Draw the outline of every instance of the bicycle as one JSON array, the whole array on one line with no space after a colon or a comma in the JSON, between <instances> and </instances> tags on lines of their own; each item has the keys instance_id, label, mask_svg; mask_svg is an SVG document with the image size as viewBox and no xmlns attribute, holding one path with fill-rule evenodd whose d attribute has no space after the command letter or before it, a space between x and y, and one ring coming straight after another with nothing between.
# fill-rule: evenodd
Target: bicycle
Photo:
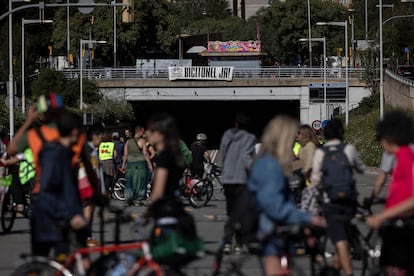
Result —
<instances>
[{"instance_id":1,"label":"bicycle","mask_svg":"<svg viewBox=\"0 0 414 276\"><path fill-rule=\"evenodd\" d=\"M31 188L24 194L23 209L18 211L18 205L15 200L15 193L20 192L16 190L16 185L21 185L18 183L14 183L11 180L11 185L6 188L6 191L3 199L1 211L1 222L2 228L4 233L10 233L15 221L17 214L22 214L24 218L29 218L30 213L31 199Z\"/></svg>"},{"instance_id":2,"label":"bicycle","mask_svg":"<svg viewBox=\"0 0 414 276\"><path fill-rule=\"evenodd\" d=\"M111 187L110 186L110 190L112 197L113 198L121 201L125 201L125 188L126 178L123 176L119 176L115 178L113 183Z\"/></svg>"},{"instance_id":3,"label":"bicycle","mask_svg":"<svg viewBox=\"0 0 414 276\"><path fill-rule=\"evenodd\" d=\"M128 214L124 214L122 209L112 208L110 211L115 214L115 244L104 245L93 247L83 247L70 254L63 263L47 258L48 257L24 255L21 256L21 262L12 274L12 276L38 275L47 276L52 276L61 275L65 276L88 275L104 275L104 273L114 269L119 262L117 252L140 251L141 253L136 259L134 255L134 261L128 272L131 275L152 275L159 276L163 275L161 267L153 260L149 243L147 241L143 241L132 243L120 244L120 224L123 222L129 222L133 220L133 216ZM96 261L92 263L91 267L87 270L83 267L82 256L101 253L101 257ZM105 265L111 264L111 266L102 266ZM101 235L104 235L102 230ZM101 236L101 241L104 239Z\"/></svg>"},{"instance_id":4,"label":"bicycle","mask_svg":"<svg viewBox=\"0 0 414 276\"><path fill-rule=\"evenodd\" d=\"M224 247L224 243L221 244L217 252L213 253L215 260L213 274L214 276L223 275L237 275L241 276L250 275L254 272L245 273L243 265L251 263L250 257L256 258L260 265L261 275L265 275L262 260L263 254L260 240L254 240L247 243L247 253L235 256L230 256L225 259L223 251ZM283 272L281 275L291 276L304 275L302 276L308 275L304 269L295 264L294 258L298 257L291 254L292 250L291 249L292 243L305 242L303 241L311 236L305 234L305 229L310 229L313 234L319 235L321 232L312 226L300 225L291 225L287 226L278 226L274 233L284 241L284 245L280 249L282 253L281 261ZM311 274L313 276L319 275L324 268L324 264L319 261L317 257L319 252L317 248L310 250L310 259L309 257Z\"/></svg>"},{"instance_id":5,"label":"bicycle","mask_svg":"<svg viewBox=\"0 0 414 276\"><path fill-rule=\"evenodd\" d=\"M216 164L212 163L210 167L207 169L205 177L201 179L197 178L192 178L187 172L184 176L184 180L182 184L183 195L188 198L191 206L195 208L199 208L208 204L212 198L214 193L215 188L214 182L217 182L219 187L220 191L223 191L223 186L219 178L221 174L221 168Z\"/></svg>"},{"instance_id":6,"label":"bicycle","mask_svg":"<svg viewBox=\"0 0 414 276\"><path fill-rule=\"evenodd\" d=\"M353 261L354 260L361 261L361 276L377 276L381 275L380 265L381 247L381 240L377 232L371 229L370 228L365 235L358 225L361 223L365 223L365 217L373 214L370 206L363 206L358 203L357 211L348 228L349 240L349 245ZM383 198L373 202L373 205L379 205L384 203ZM325 236L323 243L324 252L326 252L327 242L328 238ZM327 260L324 254L324 263L327 264Z\"/></svg>"}]
</instances>

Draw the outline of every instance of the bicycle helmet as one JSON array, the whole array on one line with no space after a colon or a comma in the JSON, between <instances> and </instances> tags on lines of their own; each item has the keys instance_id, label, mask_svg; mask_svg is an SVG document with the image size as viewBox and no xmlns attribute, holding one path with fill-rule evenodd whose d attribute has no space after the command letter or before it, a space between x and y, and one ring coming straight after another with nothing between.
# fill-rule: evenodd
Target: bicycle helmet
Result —
<instances>
[{"instance_id":1,"label":"bicycle helmet","mask_svg":"<svg viewBox=\"0 0 414 276\"><path fill-rule=\"evenodd\" d=\"M203 133L199 133L198 135L197 133L196 140L203 141L207 140L207 135Z\"/></svg>"},{"instance_id":2,"label":"bicycle helmet","mask_svg":"<svg viewBox=\"0 0 414 276\"><path fill-rule=\"evenodd\" d=\"M40 113L44 113L56 111L62 109L64 107L62 99L60 95L55 93L48 93L50 94L42 95L40 96L37 102L37 108Z\"/></svg>"}]
</instances>

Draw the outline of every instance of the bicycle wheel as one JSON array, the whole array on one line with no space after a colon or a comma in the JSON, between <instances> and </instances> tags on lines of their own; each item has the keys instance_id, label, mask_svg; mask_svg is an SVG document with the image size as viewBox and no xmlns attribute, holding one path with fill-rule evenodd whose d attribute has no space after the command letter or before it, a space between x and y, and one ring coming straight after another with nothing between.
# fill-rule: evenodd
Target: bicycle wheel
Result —
<instances>
[{"instance_id":1,"label":"bicycle wheel","mask_svg":"<svg viewBox=\"0 0 414 276\"><path fill-rule=\"evenodd\" d=\"M370 237L369 241L370 245L366 250L364 250L362 258L362 263L361 276L378 276L382 275L382 273L380 265L380 259L381 253L382 241L378 234L377 233L373 233Z\"/></svg>"},{"instance_id":2,"label":"bicycle wheel","mask_svg":"<svg viewBox=\"0 0 414 276\"><path fill-rule=\"evenodd\" d=\"M195 208L199 208L207 204L209 199L209 195L210 195L207 183L202 180L201 180L196 183L195 183L190 192L189 202L191 206Z\"/></svg>"},{"instance_id":3,"label":"bicycle wheel","mask_svg":"<svg viewBox=\"0 0 414 276\"><path fill-rule=\"evenodd\" d=\"M13 226L16 216L16 208L14 200L11 189L9 188L6 193L3 200L1 214L1 222L2 228L5 233L9 233L11 230Z\"/></svg>"},{"instance_id":4,"label":"bicycle wheel","mask_svg":"<svg viewBox=\"0 0 414 276\"><path fill-rule=\"evenodd\" d=\"M124 194L126 179L124 178L118 178L116 182L114 183L113 190L113 195L115 199L123 201L125 200L125 194Z\"/></svg>"},{"instance_id":5,"label":"bicycle wheel","mask_svg":"<svg viewBox=\"0 0 414 276\"><path fill-rule=\"evenodd\" d=\"M68 276L73 276L70 272L65 269L58 263L54 261L45 259L46 260L41 260L36 258L36 259L26 262L19 266L10 276L53 276L57 275Z\"/></svg>"},{"instance_id":6,"label":"bicycle wheel","mask_svg":"<svg viewBox=\"0 0 414 276\"><path fill-rule=\"evenodd\" d=\"M205 204L206 205L207 205L209 201L210 201L213 196L214 191L214 187L211 181L209 181L206 183L207 195L208 198Z\"/></svg>"}]
</instances>

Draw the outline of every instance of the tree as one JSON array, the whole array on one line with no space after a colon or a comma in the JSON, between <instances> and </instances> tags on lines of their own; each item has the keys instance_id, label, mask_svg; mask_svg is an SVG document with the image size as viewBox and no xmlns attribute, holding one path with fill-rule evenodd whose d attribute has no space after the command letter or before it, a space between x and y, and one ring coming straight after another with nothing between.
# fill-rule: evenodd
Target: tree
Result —
<instances>
[{"instance_id":1,"label":"tree","mask_svg":"<svg viewBox=\"0 0 414 276\"><path fill-rule=\"evenodd\" d=\"M75 108L79 107L79 79L66 79L63 73L59 71L55 71L51 69L45 69L40 72L37 80L33 81L32 86L33 98L37 99L40 95L48 93L53 92L60 94L65 105L66 106ZM99 89L96 83L87 79L83 79L83 100L85 105L92 104L98 102L102 98L99 93Z\"/></svg>"},{"instance_id":2,"label":"tree","mask_svg":"<svg viewBox=\"0 0 414 276\"><path fill-rule=\"evenodd\" d=\"M294 57L300 54L306 57L307 48L306 44L299 43L299 39L308 36L307 6L306 1L298 0L291 0L285 2L275 1L271 7L258 12L256 19L260 24L263 50L280 60L284 64L293 64ZM344 12L344 7L335 1L311 0L311 16L312 36L317 37L326 36L328 41L327 48L328 54L333 53L336 47L343 47L344 43L343 36L344 30L339 27L315 27L317 21L344 21L346 17L342 12Z\"/></svg>"},{"instance_id":3,"label":"tree","mask_svg":"<svg viewBox=\"0 0 414 276\"><path fill-rule=\"evenodd\" d=\"M113 125L119 122L130 122L134 120L134 112L131 104L124 100L116 100L105 97L100 100L100 101L90 105L86 109L82 110L86 113L92 113L94 117L94 122L100 122L106 125Z\"/></svg>"}]
</instances>

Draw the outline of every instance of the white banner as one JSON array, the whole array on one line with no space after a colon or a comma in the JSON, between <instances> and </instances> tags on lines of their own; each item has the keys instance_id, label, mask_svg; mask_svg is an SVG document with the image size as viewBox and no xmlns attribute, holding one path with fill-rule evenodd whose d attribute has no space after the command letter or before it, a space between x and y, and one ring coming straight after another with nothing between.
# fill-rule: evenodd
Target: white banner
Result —
<instances>
[{"instance_id":1,"label":"white banner","mask_svg":"<svg viewBox=\"0 0 414 276\"><path fill-rule=\"evenodd\" d=\"M232 81L234 67L221 67L199 66L193 66L189 67L169 67L169 81L178 80L215 80Z\"/></svg>"}]
</instances>

